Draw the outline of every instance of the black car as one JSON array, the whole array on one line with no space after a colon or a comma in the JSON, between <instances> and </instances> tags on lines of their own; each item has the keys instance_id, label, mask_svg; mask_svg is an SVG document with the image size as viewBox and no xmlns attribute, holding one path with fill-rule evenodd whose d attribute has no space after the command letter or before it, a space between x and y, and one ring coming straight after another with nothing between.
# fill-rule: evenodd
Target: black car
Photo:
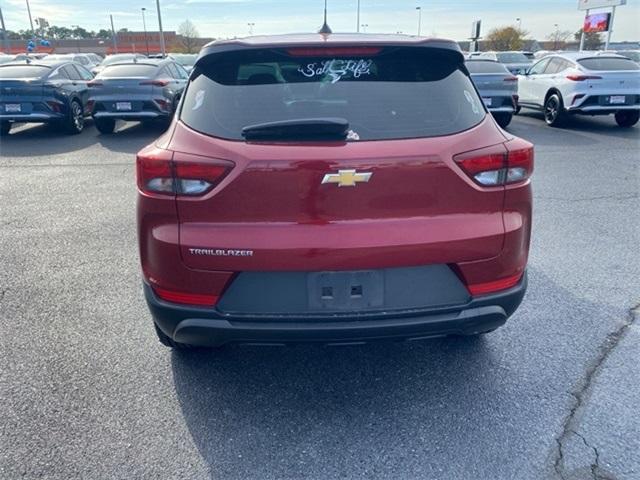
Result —
<instances>
[{"instance_id":1,"label":"black car","mask_svg":"<svg viewBox=\"0 0 640 480\"><path fill-rule=\"evenodd\" d=\"M148 122L157 120L168 124L176 110L179 100L185 88L189 74L180 64L169 58L156 60L146 58L139 61L135 60L131 62L108 65L89 84L91 94L89 104L96 128L103 134L113 133L117 120L128 120Z\"/></svg>"},{"instance_id":2,"label":"black car","mask_svg":"<svg viewBox=\"0 0 640 480\"><path fill-rule=\"evenodd\" d=\"M87 109L88 91L87 82L93 78L92 74L80 64L67 61L48 62L45 60L17 62L0 65L0 134L7 135L14 123L48 123L57 124L69 134L78 134L84 129L84 117L89 113Z\"/></svg>"}]
</instances>

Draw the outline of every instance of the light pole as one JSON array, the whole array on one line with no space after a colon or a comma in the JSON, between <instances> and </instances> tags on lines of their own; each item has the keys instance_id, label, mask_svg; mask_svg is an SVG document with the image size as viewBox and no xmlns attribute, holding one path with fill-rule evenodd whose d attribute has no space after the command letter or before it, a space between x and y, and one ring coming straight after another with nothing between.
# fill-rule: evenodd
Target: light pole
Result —
<instances>
[{"instance_id":1,"label":"light pole","mask_svg":"<svg viewBox=\"0 0 640 480\"><path fill-rule=\"evenodd\" d=\"M144 7L141 8L142 16L144 33L146 48L146 52L148 57L149 55L149 46L147 34L145 14L146 8Z\"/></svg>"},{"instance_id":2,"label":"light pole","mask_svg":"<svg viewBox=\"0 0 640 480\"><path fill-rule=\"evenodd\" d=\"M118 53L117 40L115 29L114 30L113 16L114 15L110 14L110 19L112 35L113 44L115 53L117 54Z\"/></svg>"},{"instance_id":3,"label":"light pole","mask_svg":"<svg viewBox=\"0 0 640 480\"><path fill-rule=\"evenodd\" d=\"M516 22L518 23L518 30L520 31L522 29L521 24L522 26L521 18L516 18Z\"/></svg>"},{"instance_id":4,"label":"light pole","mask_svg":"<svg viewBox=\"0 0 640 480\"><path fill-rule=\"evenodd\" d=\"M556 24L554 24L555 28L554 43L554 50L556 51L558 50L559 34L559 26L556 22Z\"/></svg>"},{"instance_id":5,"label":"light pole","mask_svg":"<svg viewBox=\"0 0 640 480\"><path fill-rule=\"evenodd\" d=\"M31 12L29 2L29 0L26 0L26 5L27 7L30 24L32 36L35 36L35 32L34 30Z\"/></svg>"},{"instance_id":6,"label":"light pole","mask_svg":"<svg viewBox=\"0 0 640 480\"><path fill-rule=\"evenodd\" d=\"M164 37L162 25L162 20L161 15L160 4L159 0L156 0L159 27L160 41L161 50L162 58L165 58L166 54Z\"/></svg>"},{"instance_id":7,"label":"light pole","mask_svg":"<svg viewBox=\"0 0 640 480\"><path fill-rule=\"evenodd\" d=\"M360 0L358 0L357 3L357 31L359 34L360 30Z\"/></svg>"},{"instance_id":8,"label":"light pole","mask_svg":"<svg viewBox=\"0 0 640 480\"><path fill-rule=\"evenodd\" d=\"M3 16L1 6L0 9L0 23L2 28L3 34L3 50L8 53L9 53L8 42L6 29Z\"/></svg>"},{"instance_id":9,"label":"light pole","mask_svg":"<svg viewBox=\"0 0 640 480\"><path fill-rule=\"evenodd\" d=\"M418 22L417 35L420 36L421 34L421 7L419 6L415 8L418 12Z\"/></svg>"},{"instance_id":10,"label":"light pole","mask_svg":"<svg viewBox=\"0 0 640 480\"><path fill-rule=\"evenodd\" d=\"M80 32L76 32L76 42L77 52L80 53L80 41L78 36ZM74 30L77 30L81 27L78 25L72 25L72 28L74 28Z\"/></svg>"},{"instance_id":11,"label":"light pole","mask_svg":"<svg viewBox=\"0 0 640 480\"><path fill-rule=\"evenodd\" d=\"M249 35L252 36L253 34L253 28L255 25L255 23L254 22L250 22L246 24L249 28Z\"/></svg>"}]
</instances>

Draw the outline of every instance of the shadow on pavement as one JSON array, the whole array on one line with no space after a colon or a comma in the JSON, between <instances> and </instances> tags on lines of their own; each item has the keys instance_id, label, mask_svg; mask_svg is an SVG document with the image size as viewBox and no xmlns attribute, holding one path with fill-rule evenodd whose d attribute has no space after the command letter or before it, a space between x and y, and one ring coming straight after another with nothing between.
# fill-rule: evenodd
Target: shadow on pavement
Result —
<instances>
[{"instance_id":1,"label":"shadow on pavement","mask_svg":"<svg viewBox=\"0 0 640 480\"><path fill-rule=\"evenodd\" d=\"M3 156L20 157L30 157L63 154L88 148L95 144L99 144L110 151L134 154L143 147L152 142L164 132L167 126L160 123L154 124L144 124L137 122L118 122L117 129L113 134L105 135L97 131L91 120L87 119L84 131L77 135L68 135L50 126L43 124L38 124L14 127L9 136L3 137L0 141L0 151Z\"/></svg>"}]
</instances>

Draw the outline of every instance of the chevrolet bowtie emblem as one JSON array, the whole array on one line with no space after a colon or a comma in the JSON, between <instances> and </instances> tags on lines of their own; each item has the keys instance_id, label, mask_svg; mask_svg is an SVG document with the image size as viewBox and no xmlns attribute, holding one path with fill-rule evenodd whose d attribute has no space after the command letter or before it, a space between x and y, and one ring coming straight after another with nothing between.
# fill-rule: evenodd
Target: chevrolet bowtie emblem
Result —
<instances>
[{"instance_id":1,"label":"chevrolet bowtie emblem","mask_svg":"<svg viewBox=\"0 0 640 480\"><path fill-rule=\"evenodd\" d=\"M338 184L339 187L350 186L352 187L361 182L368 182L372 175L372 172L357 172L353 168L348 170L339 170L338 173L331 173L325 174L321 183L324 184L330 183L334 184Z\"/></svg>"}]
</instances>

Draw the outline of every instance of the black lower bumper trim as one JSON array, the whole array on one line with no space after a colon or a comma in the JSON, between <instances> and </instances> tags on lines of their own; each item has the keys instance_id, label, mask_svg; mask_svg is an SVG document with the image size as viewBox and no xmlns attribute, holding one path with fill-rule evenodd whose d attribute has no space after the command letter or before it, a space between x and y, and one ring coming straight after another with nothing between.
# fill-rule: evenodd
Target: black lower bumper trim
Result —
<instances>
[{"instance_id":1,"label":"black lower bumper trim","mask_svg":"<svg viewBox=\"0 0 640 480\"><path fill-rule=\"evenodd\" d=\"M176 342L200 346L218 346L229 343L276 344L307 342L336 343L358 343L387 338L400 339L417 339L454 334L471 335L491 330L503 325L521 302L526 290L527 279L525 274L519 284L508 290L494 294L474 298L465 304L450 307L416 310L400 310L362 314L356 311L351 315L330 315L293 318L289 316L243 318L222 314L215 309L184 306L168 303L159 299L148 285L144 284L145 296L155 322L162 331Z\"/></svg>"}]
</instances>

